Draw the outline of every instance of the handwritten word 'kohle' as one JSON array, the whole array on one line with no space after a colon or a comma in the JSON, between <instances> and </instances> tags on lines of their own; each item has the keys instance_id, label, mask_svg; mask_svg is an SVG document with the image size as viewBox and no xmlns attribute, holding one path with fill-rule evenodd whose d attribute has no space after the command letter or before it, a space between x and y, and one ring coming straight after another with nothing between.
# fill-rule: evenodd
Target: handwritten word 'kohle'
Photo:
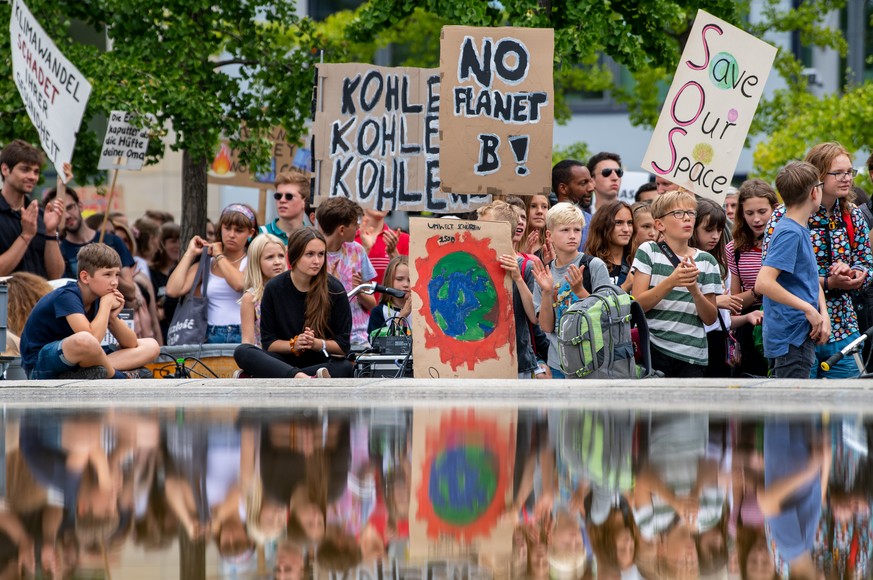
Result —
<instances>
[{"instance_id":1,"label":"handwritten word 'kohle'","mask_svg":"<svg viewBox=\"0 0 873 580\"><path fill-rule=\"evenodd\" d=\"M724 139L727 132L736 125L730 113L724 120L711 111L705 111L707 92L699 82L692 80L687 82L677 91L670 104L671 119L676 124L668 133L668 147L670 151L670 162L665 168L653 161L650 166L659 175L671 175L677 179L684 179L680 175L716 193L722 193L729 180L728 176L718 175L708 166L712 156L704 154L702 160L677 155L676 141L688 134L686 127L694 126L699 120L701 133L716 143ZM711 56L707 33L724 34L723 29L716 24L707 24L702 30L703 61L699 64L688 59L684 64L692 71L709 71L709 80L716 89L736 91L745 99L755 98L750 89L760 83L758 76L740 70L737 61L731 54L724 52ZM688 116L679 111L695 111Z\"/></svg>"}]
</instances>

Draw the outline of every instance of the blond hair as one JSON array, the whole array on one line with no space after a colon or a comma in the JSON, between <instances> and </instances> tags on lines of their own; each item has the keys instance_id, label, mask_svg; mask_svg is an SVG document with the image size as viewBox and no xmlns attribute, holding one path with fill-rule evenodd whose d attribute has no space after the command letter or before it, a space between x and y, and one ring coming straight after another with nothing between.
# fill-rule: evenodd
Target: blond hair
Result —
<instances>
[{"instance_id":1,"label":"blond hair","mask_svg":"<svg viewBox=\"0 0 873 580\"><path fill-rule=\"evenodd\" d=\"M481 207L476 210L478 219L488 221L499 221L508 222L514 229L517 225L518 221L518 217L514 208L506 202L497 200ZM491 219L485 220L484 215L488 215Z\"/></svg>"},{"instance_id":2,"label":"blond hair","mask_svg":"<svg viewBox=\"0 0 873 580\"><path fill-rule=\"evenodd\" d=\"M266 283L260 264L260 260L263 255L266 248L269 244L277 244L285 251L285 246L281 239L274 235L270 234L261 234L252 241L247 251L248 259L244 274L244 292L251 292L256 302L260 301L263 294L263 290Z\"/></svg>"},{"instance_id":3,"label":"blond hair","mask_svg":"<svg viewBox=\"0 0 873 580\"><path fill-rule=\"evenodd\" d=\"M693 208L697 208L697 201L693 194L686 190L681 189L664 193L653 200L651 207L651 212L654 219L661 219L669 212L682 205L689 205Z\"/></svg>"},{"instance_id":4,"label":"blond hair","mask_svg":"<svg viewBox=\"0 0 873 580\"><path fill-rule=\"evenodd\" d=\"M566 225L580 225L583 229L585 226L585 216L581 209L572 203L564 202L560 202L549 209L546 215L546 229L550 231L559 226Z\"/></svg>"}]
</instances>

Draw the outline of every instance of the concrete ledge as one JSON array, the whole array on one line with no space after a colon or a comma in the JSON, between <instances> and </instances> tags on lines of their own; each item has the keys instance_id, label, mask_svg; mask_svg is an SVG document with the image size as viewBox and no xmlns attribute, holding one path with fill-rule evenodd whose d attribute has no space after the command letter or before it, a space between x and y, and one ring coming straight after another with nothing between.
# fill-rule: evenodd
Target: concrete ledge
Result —
<instances>
[{"instance_id":1,"label":"concrete ledge","mask_svg":"<svg viewBox=\"0 0 873 580\"><path fill-rule=\"evenodd\" d=\"M575 380L551 381L428 379L349 379L307 380L212 379L208 380L50 381L0 381L0 404L7 408L40 407L213 407L246 406L293 407L406 406L518 406L544 408L581 407L592 409L628 409L660 411L706 411L720 413L792 413L829 412L845 414L873 413L873 382L858 380L825 381L819 380L688 380L666 379L639 381L595 381Z\"/></svg>"}]
</instances>

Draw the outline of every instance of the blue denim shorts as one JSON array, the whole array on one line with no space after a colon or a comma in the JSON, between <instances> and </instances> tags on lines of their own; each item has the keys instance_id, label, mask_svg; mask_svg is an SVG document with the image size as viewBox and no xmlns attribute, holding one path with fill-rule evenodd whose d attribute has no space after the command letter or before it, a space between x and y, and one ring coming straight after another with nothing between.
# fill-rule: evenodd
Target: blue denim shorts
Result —
<instances>
[{"instance_id":1,"label":"blue denim shorts","mask_svg":"<svg viewBox=\"0 0 873 580\"><path fill-rule=\"evenodd\" d=\"M38 354L36 365L28 374L28 378L32 380L46 380L55 379L62 373L78 368L78 365L70 362L63 356L62 345L63 340L58 340L47 344L43 346ZM117 346L103 346L102 348L107 355L117 350Z\"/></svg>"},{"instance_id":2,"label":"blue denim shorts","mask_svg":"<svg viewBox=\"0 0 873 580\"><path fill-rule=\"evenodd\" d=\"M208 325L207 328L206 344L237 344L241 343L241 325L222 325L220 326Z\"/></svg>"}]
</instances>

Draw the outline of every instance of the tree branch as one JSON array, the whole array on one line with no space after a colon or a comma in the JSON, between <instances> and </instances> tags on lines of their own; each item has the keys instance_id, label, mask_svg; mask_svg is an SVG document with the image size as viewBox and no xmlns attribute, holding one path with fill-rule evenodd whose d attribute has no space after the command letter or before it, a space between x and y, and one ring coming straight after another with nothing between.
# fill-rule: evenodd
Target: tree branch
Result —
<instances>
[{"instance_id":1,"label":"tree branch","mask_svg":"<svg viewBox=\"0 0 873 580\"><path fill-rule=\"evenodd\" d=\"M252 66L260 64L256 61L246 59L236 58L213 62L213 68L220 68L224 66L235 65L247 65Z\"/></svg>"}]
</instances>

